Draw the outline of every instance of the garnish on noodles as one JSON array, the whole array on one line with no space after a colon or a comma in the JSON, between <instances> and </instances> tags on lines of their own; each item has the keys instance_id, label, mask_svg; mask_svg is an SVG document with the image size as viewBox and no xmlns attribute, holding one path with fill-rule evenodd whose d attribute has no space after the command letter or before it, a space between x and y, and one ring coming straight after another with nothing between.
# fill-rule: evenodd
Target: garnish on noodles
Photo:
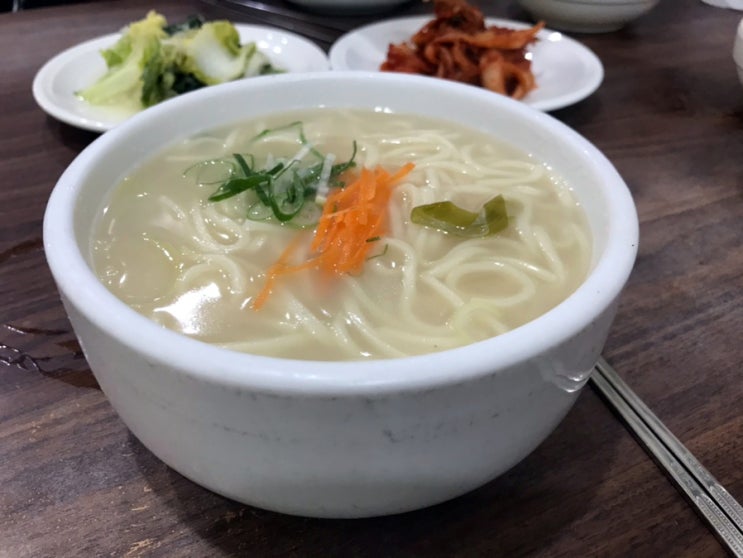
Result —
<instances>
[{"instance_id":1,"label":"garnish on noodles","mask_svg":"<svg viewBox=\"0 0 743 558\"><path fill-rule=\"evenodd\" d=\"M537 40L537 35L544 26L542 21L530 28L518 30L496 26L486 26L484 17L481 11L462 0L434 0L434 19L425 24L408 42L389 45L386 59L379 68L383 71L412 73L443 78L479 86L516 99L520 99L537 87L531 68L531 61L526 55L528 46Z\"/></svg>"},{"instance_id":2,"label":"garnish on noodles","mask_svg":"<svg viewBox=\"0 0 743 558\"><path fill-rule=\"evenodd\" d=\"M359 177L344 188L336 188L327 198L310 247L314 255L310 259L292 266L289 262L298 245L298 239L288 245L276 263L268 270L266 283L251 305L254 310L260 309L272 291L274 284L279 277L309 268L318 268L329 274L359 273L368 257L371 244L381 239L381 235L386 233L387 217L387 206L394 188L414 167L413 163L408 163L392 175L380 166L373 170L363 168Z\"/></svg>"}]
</instances>

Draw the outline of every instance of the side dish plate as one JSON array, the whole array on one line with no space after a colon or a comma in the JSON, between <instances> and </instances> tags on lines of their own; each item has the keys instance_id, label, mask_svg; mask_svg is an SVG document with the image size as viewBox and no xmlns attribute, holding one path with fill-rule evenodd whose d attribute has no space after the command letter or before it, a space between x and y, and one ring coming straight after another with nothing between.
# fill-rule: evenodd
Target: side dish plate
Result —
<instances>
[{"instance_id":1,"label":"side dish plate","mask_svg":"<svg viewBox=\"0 0 743 558\"><path fill-rule=\"evenodd\" d=\"M551 111L571 105L585 98L594 92L602 82L604 74L603 65L597 56L587 47L557 31L543 29L538 35L539 40L529 48L532 58L532 68L538 87L522 100L534 108L545 111ZM427 15L389 20L361 27L340 37L330 49L330 63L333 70L356 70L377 71L385 59L389 44L405 42L432 18ZM486 24L519 29L530 28L530 24L508 20L487 18Z\"/></svg>"},{"instance_id":2,"label":"side dish plate","mask_svg":"<svg viewBox=\"0 0 743 558\"><path fill-rule=\"evenodd\" d=\"M32 88L34 98L40 107L51 116L76 127L97 132L105 132L132 115L130 112L110 107L93 106L78 98L74 93L89 85L105 73L106 67L100 51L113 45L121 34L115 33L84 42L61 52L46 63L36 74ZM329 70L329 60L325 53L314 43L298 35L279 29L255 25L235 24L242 42L256 42L258 49L268 56L274 65L289 72L310 72Z\"/></svg>"}]
</instances>

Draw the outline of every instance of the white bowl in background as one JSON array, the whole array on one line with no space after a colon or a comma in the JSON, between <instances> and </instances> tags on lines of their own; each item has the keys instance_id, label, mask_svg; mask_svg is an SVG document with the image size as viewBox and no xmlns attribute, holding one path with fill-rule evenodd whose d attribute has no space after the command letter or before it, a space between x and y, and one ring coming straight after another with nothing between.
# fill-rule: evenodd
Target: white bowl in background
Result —
<instances>
[{"instance_id":1,"label":"white bowl in background","mask_svg":"<svg viewBox=\"0 0 743 558\"><path fill-rule=\"evenodd\" d=\"M536 20L544 20L549 27L565 31L591 33L609 32L617 30L648 12L657 4L659 0L517 0L519 4L531 14Z\"/></svg>"},{"instance_id":2,"label":"white bowl in background","mask_svg":"<svg viewBox=\"0 0 743 558\"><path fill-rule=\"evenodd\" d=\"M636 210L627 187L609 161L584 138L554 118L505 97L470 86L418 76L369 72L323 72L260 77L197 91L144 111L97 139L79 155L60 178L50 198L44 220L44 250L68 314L94 375L120 417L144 445L179 473L220 494L262 508L306 516L355 517L397 513L439 503L483 485L520 461L549 435L574 403L604 345L620 295L637 255L638 229ZM100 284L89 263L89 243L94 220L112 188L139 163L169 144L202 131L263 114L323 105L387 110L445 118L496 135L549 165L572 185L588 216L594 247L592 268L583 284L561 304L535 320L501 336L456 349L414 357L352 362L317 362L253 356L211 346L163 328L128 307Z\"/></svg>"},{"instance_id":3,"label":"white bowl in background","mask_svg":"<svg viewBox=\"0 0 743 558\"><path fill-rule=\"evenodd\" d=\"M743 86L743 20L742 18L738 25L734 41L733 52L733 59L735 63L740 82Z\"/></svg>"},{"instance_id":4,"label":"white bowl in background","mask_svg":"<svg viewBox=\"0 0 743 558\"><path fill-rule=\"evenodd\" d=\"M739 10L743 10L743 0L701 0L705 3L717 7Z\"/></svg>"}]
</instances>

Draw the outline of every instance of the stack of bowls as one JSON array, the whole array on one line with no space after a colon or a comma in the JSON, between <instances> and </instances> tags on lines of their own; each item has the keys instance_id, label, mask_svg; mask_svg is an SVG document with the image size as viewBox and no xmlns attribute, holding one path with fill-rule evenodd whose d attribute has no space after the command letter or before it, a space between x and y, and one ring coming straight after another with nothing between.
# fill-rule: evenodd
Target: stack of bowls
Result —
<instances>
[{"instance_id":1,"label":"stack of bowls","mask_svg":"<svg viewBox=\"0 0 743 558\"><path fill-rule=\"evenodd\" d=\"M545 21L549 27L566 31L592 33L615 31L648 12L657 4L659 0L518 0L519 4L529 12L534 19Z\"/></svg>"}]
</instances>

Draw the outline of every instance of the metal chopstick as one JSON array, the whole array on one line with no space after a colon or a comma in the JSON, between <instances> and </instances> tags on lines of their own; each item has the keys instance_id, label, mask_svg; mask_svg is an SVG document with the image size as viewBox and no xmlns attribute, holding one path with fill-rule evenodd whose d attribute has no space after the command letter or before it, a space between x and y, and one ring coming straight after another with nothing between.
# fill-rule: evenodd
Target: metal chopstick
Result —
<instances>
[{"instance_id":1,"label":"metal chopstick","mask_svg":"<svg viewBox=\"0 0 743 558\"><path fill-rule=\"evenodd\" d=\"M732 555L743 558L743 508L711 474L668 429L620 377L604 359L600 357L591 378L593 384L621 416L647 449L673 480L702 516L711 526L722 543L726 545Z\"/></svg>"}]
</instances>

